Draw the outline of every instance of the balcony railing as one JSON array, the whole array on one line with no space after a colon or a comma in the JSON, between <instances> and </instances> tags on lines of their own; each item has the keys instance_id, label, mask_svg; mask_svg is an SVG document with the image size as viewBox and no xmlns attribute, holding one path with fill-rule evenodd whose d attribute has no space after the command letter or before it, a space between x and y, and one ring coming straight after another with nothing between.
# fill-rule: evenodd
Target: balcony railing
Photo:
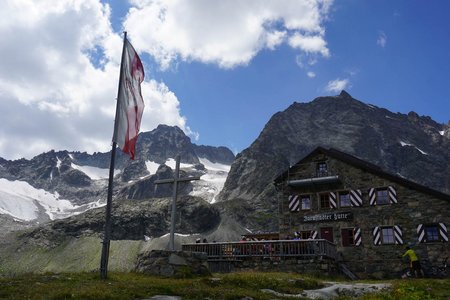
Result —
<instances>
[{"instance_id":1,"label":"balcony railing","mask_svg":"<svg viewBox=\"0 0 450 300\"><path fill-rule=\"evenodd\" d=\"M225 242L215 243L204 243L186 244L182 245L182 250L187 251L200 252L204 252L208 255L208 259L244 259L252 257L287 258L294 258L323 257L336 259L337 254L336 245L326 240L320 239L314 240L278 240L256 241Z\"/></svg>"}]
</instances>

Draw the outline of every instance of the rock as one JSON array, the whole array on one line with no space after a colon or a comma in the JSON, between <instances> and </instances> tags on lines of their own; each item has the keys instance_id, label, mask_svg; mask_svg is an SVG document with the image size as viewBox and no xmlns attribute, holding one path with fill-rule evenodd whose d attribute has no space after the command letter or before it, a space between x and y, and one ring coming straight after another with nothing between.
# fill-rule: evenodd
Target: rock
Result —
<instances>
[{"instance_id":1,"label":"rock","mask_svg":"<svg viewBox=\"0 0 450 300\"><path fill-rule=\"evenodd\" d=\"M169 206L171 203L171 198L159 198L161 199L137 200L130 200L114 201L112 209L112 240L144 240L145 236L150 237L159 237L170 231L170 219ZM64 240L62 237L78 237L82 235L100 235L104 233L105 211L105 207L89 210L83 214L74 216L64 219L53 221L36 228L25 231L22 235L23 238L33 240L37 243L47 243L53 247L57 245ZM181 217L177 222L175 227L176 233L188 234L205 232L213 229L220 223L221 219L218 209L200 198L191 196L183 196L178 199L177 208L177 216ZM42 239L46 241L36 241Z\"/></svg>"},{"instance_id":2,"label":"rock","mask_svg":"<svg viewBox=\"0 0 450 300\"><path fill-rule=\"evenodd\" d=\"M207 260L207 256L205 253L182 251L153 250L151 251L146 251L139 255L136 266L136 272L166 277L187 278L198 276L210 276L211 274L208 268Z\"/></svg>"},{"instance_id":3,"label":"rock","mask_svg":"<svg viewBox=\"0 0 450 300\"><path fill-rule=\"evenodd\" d=\"M149 297L148 300L181 300L182 298L178 296L159 295L156 295L150 298ZM147 299L143 299L143 300L147 300Z\"/></svg>"},{"instance_id":4,"label":"rock","mask_svg":"<svg viewBox=\"0 0 450 300\"><path fill-rule=\"evenodd\" d=\"M188 265L185 258L182 257L174 253L171 253L169 257L169 264L172 265Z\"/></svg>"},{"instance_id":5,"label":"rock","mask_svg":"<svg viewBox=\"0 0 450 300\"><path fill-rule=\"evenodd\" d=\"M224 211L231 213L233 217L243 221L243 225L253 231L269 231L277 229L278 221L272 212L277 211L278 203L272 183L275 178L318 146L337 149L377 165L390 173L397 174L426 186L445 192L450 193L450 174L448 164L450 160L450 140L446 133L446 125L439 124L427 117L420 116L416 113L402 114L396 113L361 102L353 98L343 90L339 96L329 97L319 97L308 103L294 103L285 110L274 114L251 146L238 154L232 165L223 189L216 199L222 203ZM246 213L244 218L239 214Z\"/></svg>"}]
</instances>

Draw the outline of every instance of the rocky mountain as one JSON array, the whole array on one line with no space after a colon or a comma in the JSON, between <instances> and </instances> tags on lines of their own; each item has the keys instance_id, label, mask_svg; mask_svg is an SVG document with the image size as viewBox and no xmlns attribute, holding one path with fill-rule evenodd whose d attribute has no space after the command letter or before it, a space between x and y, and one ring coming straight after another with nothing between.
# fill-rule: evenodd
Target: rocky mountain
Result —
<instances>
[{"instance_id":1,"label":"rocky mountain","mask_svg":"<svg viewBox=\"0 0 450 300\"><path fill-rule=\"evenodd\" d=\"M142 240L146 238L160 237L170 231L170 212L171 198L153 198L139 201L131 200L122 200L113 203L112 212L112 240ZM68 238L93 235L103 232L105 220L105 208L98 208L87 211L81 215L75 215L68 218L53 221L23 233L22 237L27 239L29 243L36 243L49 248L56 246ZM190 196L183 196L178 199L177 205L176 232L182 234L194 234L211 230L220 223L219 211L201 198Z\"/></svg>"},{"instance_id":2,"label":"rocky mountain","mask_svg":"<svg viewBox=\"0 0 450 300\"><path fill-rule=\"evenodd\" d=\"M231 151L223 147L198 146L192 143L179 128L162 125L150 132L140 133L137 145L138 158L132 162L118 150L114 186L115 199L120 199L119 205L127 206L128 200L139 200L129 214L117 221L119 229L130 225L129 237L124 230L117 238L139 239L144 235L156 235L167 232L167 211L157 212L142 204L146 201L162 208L172 193L171 185L155 185L155 180L173 177L176 154L182 154L181 176L201 176L201 180L180 185L180 195L188 195L193 198L186 202L196 213L182 213L193 216L179 232L186 233L197 231L198 235L209 231L208 236L224 240L242 233L245 229L269 231L278 229L277 207L279 200L271 183L277 176L318 146L335 148L373 163L390 172L446 193L450 192L450 125L439 124L428 117L420 116L413 112L406 114L396 113L356 100L344 91L340 95L332 97L320 97L308 103L294 103L284 111L275 114L266 125L257 139L235 158ZM8 161L0 158L0 223L9 228L17 228L17 219L25 227L39 222L67 217L71 218L53 222L41 228L50 232L69 233L74 236L83 232L101 233L102 211L94 208L103 205L106 199L107 182L110 153L85 153L61 151L51 151L37 156L31 160ZM205 200L206 209L196 210L198 199ZM238 228L236 232L225 233L223 225ZM200 227L188 223L196 219ZM223 230L221 234L213 235L218 229Z\"/></svg>"},{"instance_id":3,"label":"rocky mountain","mask_svg":"<svg viewBox=\"0 0 450 300\"><path fill-rule=\"evenodd\" d=\"M79 214L88 210L105 205L109 172L110 152L89 154L84 152L52 151L40 154L30 160L22 159L11 161L0 158L0 222L9 228L16 228L14 222L29 225ZM134 161L118 150L116 156L114 187L114 199L145 199L171 197L173 188L169 185L155 185L154 181L158 179L173 178L175 166L175 156L181 155L181 176L193 175L202 177L200 181L179 184L180 195L189 194L203 198L206 203L214 202L225 180L231 164L235 156L228 148L222 147L201 146L193 144L180 128L163 125L159 125L154 131L140 133L137 143L137 157Z\"/></svg>"},{"instance_id":4,"label":"rocky mountain","mask_svg":"<svg viewBox=\"0 0 450 300\"><path fill-rule=\"evenodd\" d=\"M240 218L249 229L276 229L277 225L276 213L278 200L275 195L274 187L270 184L277 176L318 146L335 148L361 158L377 165L388 171L424 185L450 194L450 124L439 124L428 117L412 112L407 114L395 113L354 99L343 90L340 95L332 97L319 97L308 103L294 103L285 110L277 113L271 118L255 141L246 149L237 155L224 186L219 196L219 200L232 213ZM242 217L242 211L247 211L246 217Z\"/></svg>"}]
</instances>

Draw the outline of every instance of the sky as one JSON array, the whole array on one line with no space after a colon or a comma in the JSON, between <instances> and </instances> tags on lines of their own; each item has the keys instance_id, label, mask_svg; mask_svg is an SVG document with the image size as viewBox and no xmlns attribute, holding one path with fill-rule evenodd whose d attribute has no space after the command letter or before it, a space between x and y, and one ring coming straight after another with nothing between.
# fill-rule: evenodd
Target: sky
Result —
<instances>
[{"instance_id":1,"label":"sky","mask_svg":"<svg viewBox=\"0 0 450 300\"><path fill-rule=\"evenodd\" d=\"M0 111L1 115L0 140L0 157L7 159L31 158L43 152L53 150L85 151L89 153L110 151L111 147L123 36L124 30L142 60L146 76L141 88L145 103L141 131L152 131L158 124L177 125L198 145L227 146L236 154L250 146L274 114L285 109L294 102L309 102L318 96L338 95L343 88L355 98L367 103L405 114L412 110L446 125L450 118L450 1L400 0L226 0L110 0L0 0Z\"/></svg>"}]
</instances>

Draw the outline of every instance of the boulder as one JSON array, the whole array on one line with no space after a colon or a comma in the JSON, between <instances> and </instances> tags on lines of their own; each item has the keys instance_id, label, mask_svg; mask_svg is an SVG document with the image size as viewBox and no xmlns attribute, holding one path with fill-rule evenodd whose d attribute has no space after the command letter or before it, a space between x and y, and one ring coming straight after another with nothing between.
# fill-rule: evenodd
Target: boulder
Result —
<instances>
[{"instance_id":1,"label":"boulder","mask_svg":"<svg viewBox=\"0 0 450 300\"><path fill-rule=\"evenodd\" d=\"M154 250L150 251L146 251L138 256L136 267L136 271L140 273L148 274L165 277L188 278L198 276L207 276L211 275L208 266L206 253L199 252L181 251Z\"/></svg>"}]
</instances>

